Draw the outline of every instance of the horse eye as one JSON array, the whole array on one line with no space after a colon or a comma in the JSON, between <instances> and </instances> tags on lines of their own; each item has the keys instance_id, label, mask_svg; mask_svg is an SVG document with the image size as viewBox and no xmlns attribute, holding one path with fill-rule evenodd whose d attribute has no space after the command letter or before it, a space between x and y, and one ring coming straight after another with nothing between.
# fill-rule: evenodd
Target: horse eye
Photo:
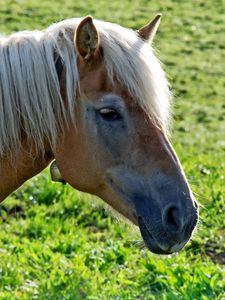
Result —
<instances>
[{"instance_id":1,"label":"horse eye","mask_svg":"<svg viewBox=\"0 0 225 300\"><path fill-rule=\"evenodd\" d=\"M103 108L99 110L99 112L101 116L104 120L111 121L117 120L121 118L121 117L117 111L115 109L111 108Z\"/></svg>"}]
</instances>

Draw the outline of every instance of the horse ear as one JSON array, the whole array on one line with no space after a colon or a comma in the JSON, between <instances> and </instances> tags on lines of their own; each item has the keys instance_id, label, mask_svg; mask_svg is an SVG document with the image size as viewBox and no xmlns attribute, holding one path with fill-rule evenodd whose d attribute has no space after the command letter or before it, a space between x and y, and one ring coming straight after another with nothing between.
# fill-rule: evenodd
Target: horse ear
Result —
<instances>
[{"instance_id":1,"label":"horse ear","mask_svg":"<svg viewBox=\"0 0 225 300\"><path fill-rule=\"evenodd\" d=\"M143 39L151 43L154 38L155 35L159 26L161 17L161 14L157 14L153 20L149 23L143 27L141 29L137 30L138 35Z\"/></svg>"},{"instance_id":2,"label":"horse ear","mask_svg":"<svg viewBox=\"0 0 225 300\"><path fill-rule=\"evenodd\" d=\"M99 46L99 36L96 28L94 24L93 23L93 19L91 16L87 16L81 21L76 30L75 37L75 45L78 52L82 58L86 61L90 60L94 55Z\"/></svg>"}]
</instances>

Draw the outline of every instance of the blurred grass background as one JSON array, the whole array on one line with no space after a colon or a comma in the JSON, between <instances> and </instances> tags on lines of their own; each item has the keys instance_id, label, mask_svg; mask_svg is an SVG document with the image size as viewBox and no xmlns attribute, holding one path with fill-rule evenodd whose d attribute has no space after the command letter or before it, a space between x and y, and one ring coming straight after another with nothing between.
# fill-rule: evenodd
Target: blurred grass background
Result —
<instances>
[{"instance_id":1,"label":"blurred grass background","mask_svg":"<svg viewBox=\"0 0 225 300\"><path fill-rule=\"evenodd\" d=\"M0 300L13 299L77 300L82 299L94 300L123 299L130 300L166 299L170 300L179 299L191 300L196 299L225 299L225 183L225 78L224 74L225 62L225 40L224 36L225 6L224 0L194 1L165 0L153 1L142 0L136 1L85 1L15 0L0 0L0 32L8 34L19 30L44 28L52 23L67 18L84 16L90 14L94 17L136 29L144 25L159 11L163 14L161 25L155 40L154 45L168 75L174 96L174 121L171 135L174 146L181 160L194 192L201 205L201 219L198 230L191 243L180 253L163 257L154 255L139 246L139 233L124 221L118 222L102 205L101 201L91 196L73 190L67 186L51 183L48 170L31 180L1 204L0 215Z\"/></svg>"}]
</instances>

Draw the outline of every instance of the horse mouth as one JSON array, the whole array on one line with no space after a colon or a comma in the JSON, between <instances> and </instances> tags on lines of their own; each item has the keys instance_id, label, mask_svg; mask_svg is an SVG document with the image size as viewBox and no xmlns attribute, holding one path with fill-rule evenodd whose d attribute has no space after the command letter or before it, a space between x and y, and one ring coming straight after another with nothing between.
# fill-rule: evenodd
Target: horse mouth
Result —
<instances>
[{"instance_id":1,"label":"horse mouth","mask_svg":"<svg viewBox=\"0 0 225 300\"><path fill-rule=\"evenodd\" d=\"M152 253L168 255L179 251L184 247L191 237L192 232L197 222L197 214L193 221L188 223L180 228L176 230L172 230L170 223L165 226L162 221L162 213L160 209L157 205L151 208L151 211L148 210L148 206L146 205L148 198L146 199L142 194L128 193L117 182L114 178L109 178L109 185L111 189L116 195L117 199L118 199L123 203L123 207L119 209L117 208L115 209L127 218L133 223L139 227L141 235L146 246ZM157 226L152 220L152 216L155 221L157 215Z\"/></svg>"},{"instance_id":2,"label":"horse mouth","mask_svg":"<svg viewBox=\"0 0 225 300\"><path fill-rule=\"evenodd\" d=\"M142 218L143 217L138 217L138 222L141 234L145 244L150 251L156 254L162 254L167 255L165 254L170 254L174 251L166 250L162 249L158 244L152 233L149 231Z\"/></svg>"}]
</instances>

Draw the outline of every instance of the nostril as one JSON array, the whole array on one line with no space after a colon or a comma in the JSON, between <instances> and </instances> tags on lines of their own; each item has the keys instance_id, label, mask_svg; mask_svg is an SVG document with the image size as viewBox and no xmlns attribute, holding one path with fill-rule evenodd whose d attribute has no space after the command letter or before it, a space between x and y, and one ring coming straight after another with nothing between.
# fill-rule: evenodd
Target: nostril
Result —
<instances>
[{"instance_id":1,"label":"nostril","mask_svg":"<svg viewBox=\"0 0 225 300\"><path fill-rule=\"evenodd\" d=\"M163 223L166 229L168 230L176 231L180 230L181 224L181 222L179 214L179 209L177 207L173 206L170 206L166 208L163 213Z\"/></svg>"}]
</instances>

